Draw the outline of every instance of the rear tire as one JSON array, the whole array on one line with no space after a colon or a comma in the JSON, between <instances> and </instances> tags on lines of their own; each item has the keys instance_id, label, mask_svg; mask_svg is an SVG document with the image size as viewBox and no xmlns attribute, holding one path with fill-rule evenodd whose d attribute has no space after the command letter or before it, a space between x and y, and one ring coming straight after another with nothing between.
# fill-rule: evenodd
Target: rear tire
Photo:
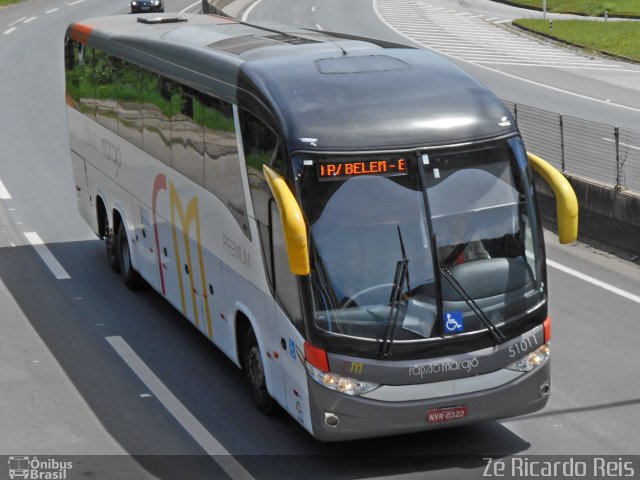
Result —
<instances>
[{"instance_id":1,"label":"rear tire","mask_svg":"<svg viewBox=\"0 0 640 480\"><path fill-rule=\"evenodd\" d=\"M120 273L120 266L117 249L117 243L112 228L110 227L106 213L105 213L103 218L103 227L105 247L108 261L110 268L116 273Z\"/></svg>"},{"instance_id":2,"label":"rear tire","mask_svg":"<svg viewBox=\"0 0 640 480\"><path fill-rule=\"evenodd\" d=\"M254 331L249 329L244 345L243 358L243 366L253 401L258 410L266 415L270 415L274 413L275 402L267 390L261 353L257 341Z\"/></svg>"},{"instance_id":3,"label":"rear tire","mask_svg":"<svg viewBox=\"0 0 640 480\"><path fill-rule=\"evenodd\" d=\"M117 243L118 249L117 247L118 261L121 275L127 288L134 290L139 288L141 284L141 278L138 273L134 269L131 262L131 258L127 236L124 222L121 222L118 230Z\"/></svg>"}]
</instances>

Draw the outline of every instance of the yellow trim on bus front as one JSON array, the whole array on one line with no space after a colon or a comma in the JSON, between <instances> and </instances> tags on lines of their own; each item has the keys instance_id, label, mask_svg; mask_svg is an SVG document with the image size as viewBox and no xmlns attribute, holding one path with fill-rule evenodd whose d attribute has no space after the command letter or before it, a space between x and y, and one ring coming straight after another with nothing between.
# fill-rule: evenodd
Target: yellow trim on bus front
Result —
<instances>
[{"instance_id":1,"label":"yellow trim on bus front","mask_svg":"<svg viewBox=\"0 0 640 480\"><path fill-rule=\"evenodd\" d=\"M283 177L276 172L267 165L263 165L263 171L267 182L277 204L280 214L284 236L286 244L290 270L297 275L310 275L310 270L306 224L299 205L285 181Z\"/></svg>"},{"instance_id":2,"label":"yellow trim on bus front","mask_svg":"<svg viewBox=\"0 0 640 480\"><path fill-rule=\"evenodd\" d=\"M539 173L552 190L556 200L556 204L558 225L558 231L560 243L567 244L576 240L578 233L578 214L579 210L576 194L568 181L560 172L547 162L535 155L528 152L528 159L530 164L535 171Z\"/></svg>"}]
</instances>

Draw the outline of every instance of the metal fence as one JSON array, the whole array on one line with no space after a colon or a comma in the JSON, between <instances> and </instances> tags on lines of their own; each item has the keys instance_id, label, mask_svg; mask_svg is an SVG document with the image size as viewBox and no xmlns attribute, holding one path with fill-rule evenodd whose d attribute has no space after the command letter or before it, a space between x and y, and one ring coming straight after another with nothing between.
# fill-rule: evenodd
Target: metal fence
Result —
<instances>
[{"instance_id":1,"label":"metal fence","mask_svg":"<svg viewBox=\"0 0 640 480\"><path fill-rule=\"evenodd\" d=\"M558 114L504 100L503 102L513 113L525 142L527 150L541 157L563 172L581 177L609 187L640 194L640 132Z\"/></svg>"}]
</instances>

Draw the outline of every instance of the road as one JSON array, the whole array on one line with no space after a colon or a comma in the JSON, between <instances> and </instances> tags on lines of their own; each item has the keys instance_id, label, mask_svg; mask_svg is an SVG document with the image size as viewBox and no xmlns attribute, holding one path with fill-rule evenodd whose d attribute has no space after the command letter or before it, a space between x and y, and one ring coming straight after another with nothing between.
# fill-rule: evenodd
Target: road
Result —
<instances>
[{"instance_id":1,"label":"road","mask_svg":"<svg viewBox=\"0 0 640 480\"><path fill-rule=\"evenodd\" d=\"M509 20L542 14L497 3L487 0L380 0L375 2L377 13L372 9L372 0L351 0L347 9L342 2L335 0L297 2L292 6L285 0L264 0L251 9L249 19L277 19L277 12L287 11L287 17L297 24L313 28L357 33L400 42L428 47L446 55L485 84L502 99L514 101L549 111L596 121L606 124L637 129L640 106L640 65L588 56L532 39L506 27Z\"/></svg>"},{"instance_id":2,"label":"road","mask_svg":"<svg viewBox=\"0 0 640 480\"><path fill-rule=\"evenodd\" d=\"M547 234L551 314L553 318L553 373L551 401L542 412L516 419L415 435L337 444L317 443L284 413L266 418L254 410L239 371L157 294L149 290L131 293L108 267L102 244L93 237L76 212L66 134L63 94L62 42L67 23L86 17L127 12L127 6L89 0L70 2L50 0L22 4L0 11L0 56L1 68L0 141L4 148L0 165L0 324L4 333L0 338L0 455L104 455L108 457L87 457L73 472L100 478L371 478L378 477L423 478L478 478L486 465L483 456L528 455L624 455L640 453L640 385L637 367L638 310L640 283L637 266L582 246L560 246L552 234ZM312 12L311 4L289 7L291 22L343 31L353 20L353 32L400 38L381 22L368 1L353 0L348 13L333 0ZM559 90L549 94L583 111L608 107L607 114L624 116L629 110L573 97L569 102ZM534 102L536 86L509 77L514 92L523 91ZM166 11L180 11L188 5L168 0ZM471 64L486 75L503 75Z\"/></svg>"}]
</instances>

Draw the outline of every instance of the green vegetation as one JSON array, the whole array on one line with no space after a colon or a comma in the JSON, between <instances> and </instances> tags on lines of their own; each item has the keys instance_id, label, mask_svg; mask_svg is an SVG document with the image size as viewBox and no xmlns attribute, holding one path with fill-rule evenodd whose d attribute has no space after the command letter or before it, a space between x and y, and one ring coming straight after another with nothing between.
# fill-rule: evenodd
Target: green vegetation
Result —
<instances>
[{"instance_id":1,"label":"green vegetation","mask_svg":"<svg viewBox=\"0 0 640 480\"><path fill-rule=\"evenodd\" d=\"M18 3L22 0L0 0L0 8L13 4Z\"/></svg>"},{"instance_id":2,"label":"green vegetation","mask_svg":"<svg viewBox=\"0 0 640 480\"><path fill-rule=\"evenodd\" d=\"M640 0L551 0L547 0L547 11L557 13L572 13L583 14L591 16L603 16L606 10L609 15L636 16L640 16ZM524 7L533 7L541 10L543 7L543 0L510 0L510 3L518 4Z\"/></svg>"},{"instance_id":3,"label":"green vegetation","mask_svg":"<svg viewBox=\"0 0 640 480\"><path fill-rule=\"evenodd\" d=\"M549 21L540 19L519 19L513 23L526 28L587 49L622 56L640 62L640 22L632 21L600 21L578 20L554 20L551 29Z\"/></svg>"}]
</instances>

